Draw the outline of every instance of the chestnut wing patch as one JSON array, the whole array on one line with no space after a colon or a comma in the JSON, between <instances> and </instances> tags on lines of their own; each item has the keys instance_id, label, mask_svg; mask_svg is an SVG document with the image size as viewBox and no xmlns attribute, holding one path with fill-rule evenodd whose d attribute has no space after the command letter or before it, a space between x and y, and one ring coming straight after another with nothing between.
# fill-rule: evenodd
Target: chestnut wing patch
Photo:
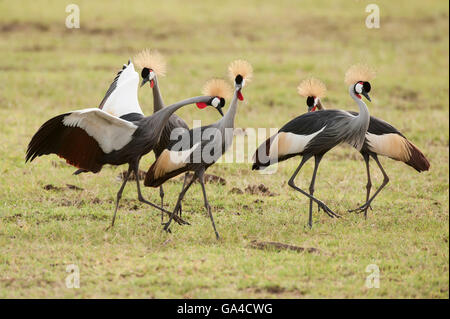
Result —
<instances>
[{"instance_id":1,"label":"chestnut wing patch","mask_svg":"<svg viewBox=\"0 0 450 319\"><path fill-rule=\"evenodd\" d=\"M26 157L26 161L32 161L38 156L50 154L56 154L64 159L73 166L94 172L98 172L102 166L101 158L104 154L120 148L126 145L131 139L134 132L138 127L134 124L114 117L98 109L87 109L64 114L54 117L43 124L33 137L28 146Z\"/></svg>"}]
</instances>

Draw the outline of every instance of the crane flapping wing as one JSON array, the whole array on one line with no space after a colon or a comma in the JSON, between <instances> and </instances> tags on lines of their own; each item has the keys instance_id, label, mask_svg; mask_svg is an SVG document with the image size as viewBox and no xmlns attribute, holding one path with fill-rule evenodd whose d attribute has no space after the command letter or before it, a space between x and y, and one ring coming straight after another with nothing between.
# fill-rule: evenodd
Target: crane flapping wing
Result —
<instances>
[{"instance_id":1,"label":"crane flapping wing","mask_svg":"<svg viewBox=\"0 0 450 319\"><path fill-rule=\"evenodd\" d=\"M131 113L138 113L143 114L138 101L137 93L139 81L139 75L135 70L132 62L128 60L128 64L123 66L122 70L120 70L108 89L104 97L99 106L99 108L106 112L118 117Z\"/></svg>"},{"instance_id":2,"label":"crane flapping wing","mask_svg":"<svg viewBox=\"0 0 450 319\"><path fill-rule=\"evenodd\" d=\"M112 152L120 149L130 142L137 126L132 123L113 116L97 108L90 108L71 112L56 116L43 124L33 137L28 146L26 157L26 161L30 161L39 156L53 153L65 159L71 165L91 171L96 172L101 169L101 165L100 160L102 155Z\"/></svg>"}]
</instances>

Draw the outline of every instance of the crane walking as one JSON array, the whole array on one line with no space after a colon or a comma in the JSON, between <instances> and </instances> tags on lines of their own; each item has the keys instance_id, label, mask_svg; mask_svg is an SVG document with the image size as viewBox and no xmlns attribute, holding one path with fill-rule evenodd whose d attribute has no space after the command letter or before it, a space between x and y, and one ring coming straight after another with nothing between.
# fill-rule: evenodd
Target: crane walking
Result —
<instances>
[{"instance_id":1,"label":"crane walking","mask_svg":"<svg viewBox=\"0 0 450 319\"><path fill-rule=\"evenodd\" d=\"M153 100L154 114L165 107L158 83L158 76L164 76L166 72L166 63L164 58L158 51L154 50L145 49L138 54L134 59L136 65L142 69L141 74L142 79L141 86L144 86L148 81L153 94ZM163 129L160 139L153 149L156 159L160 156L163 151L168 145L170 141L170 136L173 130L177 128L181 128L187 131L189 127L185 121L176 114L172 114ZM162 184L160 187L161 209L164 205L164 192ZM183 186L185 185L187 175L185 175ZM161 212L161 221L162 223L164 214ZM218 112L221 112L220 107ZM180 213L181 211L181 205L180 207Z\"/></svg>"},{"instance_id":2,"label":"crane walking","mask_svg":"<svg viewBox=\"0 0 450 319\"><path fill-rule=\"evenodd\" d=\"M128 171L117 194L116 204L111 226L113 226L123 190L131 172L135 173L137 185L138 200L171 215L171 213L144 199L140 190L138 168L141 157L151 151L158 141L162 131L171 114L185 105L196 103L200 106L207 105L214 105L217 109L222 98L214 96L198 96L181 101L165 108L147 117L143 117L135 121L128 121L112 115L98 108L89 108L61 114L45 122L34 135L29 143L26 155L26 162L33 161L36 157L49 154L56 154L65 159L70 164L81 169L95 173L99 172L105 164L116 165L128 164ZM184 223L178 216L175 220L179 223Z\"/></svg>"},{"instance_id":3,"label":"crane walking","mask_svg":"<svg viewBox=\"0 0 450 319\"><path fill-rule=\"evenodd\" d=\"M417 170L419 172L426 171L430 168L430 163L422 152L399 131L389 123L370 115L370 122L363 146L360 151L365 163L367 175L366 196L366 200L364 204L353 211L364 212L365 219L367 216L367 212L373 200L386 185L389 181L389 177L382 166L378 158L378 155L386 156L394 160L401 161ZM310 112L326 110L320 100L325 94L325 85L317 79L312 78L303 81L299 87L299 94L307 98L308 111ZM383 175L383 182L371 198L370 193L372 185L369 166L370 156L374 159ZM354 116L358 115L353 111L347 111Z\"/></svg>"},{"instance_id":4,"label":"crane walking","mask_svg":"<svg viewBox=\"0 0 450 319\"><path fill-rule=\"evenodd\" d=\"M369 81L371 77L369 70L359 65L350 68L347 72L346 81L350 95L359 107L359 114L355 116L343 110L325 110L321 112L310 112L299 116L286 124L274 135L260 145L253 156L254 161L252 169L260 170L274 163L283 161L298 155L302 156L301 162L289 180L288 185L310 199L308 225L312 228L312 201L316 202L323 211L331 217L341 217L314 196L314 188L318 167L324 155L330 150L339 144L345 142L350 144L359 150L363 147L366 132L369 125L370 114L368 108L362 99L362 95L370 101L369 93L371 88ZM309 193L296 186L295 179L304 164L313 156L315 160L315 165L309 189Z\"/></svg>"},{"instance_id":5,"label":"crane walking","mask_svg":"<svg viewBox=\"0 0 450 319\"><path fill-rule=\"evenodd\" d=\"M238 60L231 63L229 67L229 72L230 76L234 82L234 93L227 113L217 122L213 124L192 129L181 136L181 141L185 141L185 143L179 143L175 140L166 148L158 159L152 164L147 173L144 183L145 186L158 187L167 180L182 173L189 171L193 171L195 176L187 183L179 195L178 199L172 214L168 222L164 223L164 230L169 231L170 224L173 217L178 210L182 200L187 191L195 180L199 180L202 190L204 201L204 205L208 213L217 239L220 238L216 228L210 205L207 198L204 182L204 172L219 159L229 148L232 145L233 137L232 131L234 127L234 122L237 110L238 100L243 100L244 98L241 91L246 82L250 81L252 74L252 66L246 61ZM216 80L207 84L204 93L212 94L213 92L226 90L225 84Z\"/></svg>"}]
</instances>

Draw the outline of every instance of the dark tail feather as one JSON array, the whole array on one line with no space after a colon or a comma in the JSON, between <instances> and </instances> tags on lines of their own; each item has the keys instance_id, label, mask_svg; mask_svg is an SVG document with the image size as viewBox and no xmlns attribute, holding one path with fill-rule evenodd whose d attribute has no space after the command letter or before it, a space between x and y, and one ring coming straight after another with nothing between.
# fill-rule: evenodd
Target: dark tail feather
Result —
<instances>
[{"instance_id":1,"label":"dark tail feather","mask_svg":"<svg viewBox=\"0 0 450 319\"><path fill-rule=\"evenodd\" d=\"M408 141L407 141L409 149L411 154L409 160L405 162L408 166L409 165L415 169L419 172L426 171L428 171L430 167L430 164L428 160L425 156L415 145Z\"/></svg>"},{"instance_id":2,"label":"dark tail feather","mask_svg":"<svg viewBox=\"0 0 450 319\"><path fill-rule=\"evenodd\" d=\"M82 173L86 173L90 171L83 169L79 169L77 170L72 174L74 175L78 175Z\"/></svg>"},{"instance_id":3,"label":"dark tail feather","mask_svg":"<svg viewBox=\"0 0 450 319\"><path fill-rule=\"evenodd\" d=\"M147 172L144 182L144 186L149 187L158 187L168 180L189 170L187 166L185 166L170 172L162 176L155 179L155 173L156 165L154 164L158 163L155 161L152 165Z\"/></svg>"},{"instance_id":4,"label":"dark tail feather","mask_svg":"<svg viewBox=\"0 0 450 319\"><path fill-rule=\"evenodd\" d=\"M252 168L252 170L258 170L262 168L260 165L261 164L255 163L253 163Z\"/></svg>"},{"instance_id":5,"label":"dark tail feather","mask_svg":"<svg viewBox=\"0 0 450 319\"><path fill-rule=\"evenodd\" d=\"M276 135L276 133L260 145L253 156L254 162L252 166L252 170L260 170L265 168L269 166L274 163L271 162L268 155L270 154L270 148L272 141Z\"/></svg>"},{"instance_id":6,"label":"dark tail feather","mask_svg":"<svg viewBox=\"0 0 450 319\"><path fill-rule=\"evenodd\" d=\"M32 162L36 157L49 154L55 151L59 146L61 142L61 132L63 128L62 121L65 116L70 113L66 113L55 117L51 119L44 123L34 135L31 140L28 146L25 160Z\"/></svg>"},{"instance_id":7,"label":"dark tail feather","mask_svg":"<svg viewBox=\"0 0 450 319\"><path fill-rule=\"evenodd\" d=\"M157 187L152 185L155 179L154 177L156 165L154 165L158 162L156 160L151 166L147 172L145 178L144 182L144 186L151 187Z\"/></svg>"},{"instance_id":8,"label":"dark tail feather","mask_svg":"<svg viewBox=\"0 0 450 319\"><path fill-rule=\"evenodd\" d=\"M37 157L50 154L55 154L65 159L69 164L87 171L91 171L95 173L101 170L102 165L99 158L104 154L99 146L98 142L94 138L90 136L82 129L78 127L68 127L63 124L63 118L71 113L66 113L55 117L45 122L33 136L28 146L25 159L26 162L32 161Z\"/></svg>"}]
</instances>

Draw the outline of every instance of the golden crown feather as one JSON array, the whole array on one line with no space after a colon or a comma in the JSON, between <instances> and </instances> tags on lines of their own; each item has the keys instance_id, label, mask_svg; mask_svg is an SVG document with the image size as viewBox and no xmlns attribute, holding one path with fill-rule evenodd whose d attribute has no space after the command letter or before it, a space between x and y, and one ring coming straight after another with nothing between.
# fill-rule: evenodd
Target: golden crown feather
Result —
<instances>
[{"instance_id":1,"label":"golden crown feather","mask_svg":"<svg viewBox=\"0 0 450 319\"><path fill-rule=\"evenodd\" d=\"M228 72L230 78L233 83L237 75L241 75L246 82L247 82L251 81L253 74L253 69L250 63L244 60L236 60L232 62L231 62L228 68Z\"/></svg>"},{"instance_id":2,"label":"golden crown feather","mask_svg":"<svg viewBox=\"0 0 450 319\"><path fill-rule=\"evenodd\" d=\"M311 77L302 81L297 88L298 94L304 97L308 97L311 96L321 98L325 96L327 90L325 84L321 81L316 78L312 77Z\"/></svg>"},{"instance_id":3,"label":"golden crown feather","mask_svg":"<svg viewBox=\"0 0 450 319\"><path fill-rule=\"evenodd\" d=\"M144 49L136 55L133 59L138 68L147 68L151 69L159 76L164 76L166 73L166 62L164 56L156 50Z\"/></svg>"},{"instance_id":4,"label":"golden crown feather","mask_svg":"<svg viewBox=\"0 0 450 319\"><path fill-rule=\"evenodd\" d=\"M359 63L361 64L356 64L351 66L346 72L344 81L348 85L354 84L360 81L366 82L369 81L375 77L375 71L367 65L363 64Z\"/></svg>"},{"instance_id":5,"label":"golden crown feather","mask_svg":"<svg viewBox=\"0 0 450 319\"><path fill-rule=\"evenodd\" d=\"M208 80L205 84L202 90L202 94L206 96L216 96L221 97L227 99L232 95L232 89L231 87L225 80L217 78L213 78L215 79Z\"/></svg>"}]
</instances>

